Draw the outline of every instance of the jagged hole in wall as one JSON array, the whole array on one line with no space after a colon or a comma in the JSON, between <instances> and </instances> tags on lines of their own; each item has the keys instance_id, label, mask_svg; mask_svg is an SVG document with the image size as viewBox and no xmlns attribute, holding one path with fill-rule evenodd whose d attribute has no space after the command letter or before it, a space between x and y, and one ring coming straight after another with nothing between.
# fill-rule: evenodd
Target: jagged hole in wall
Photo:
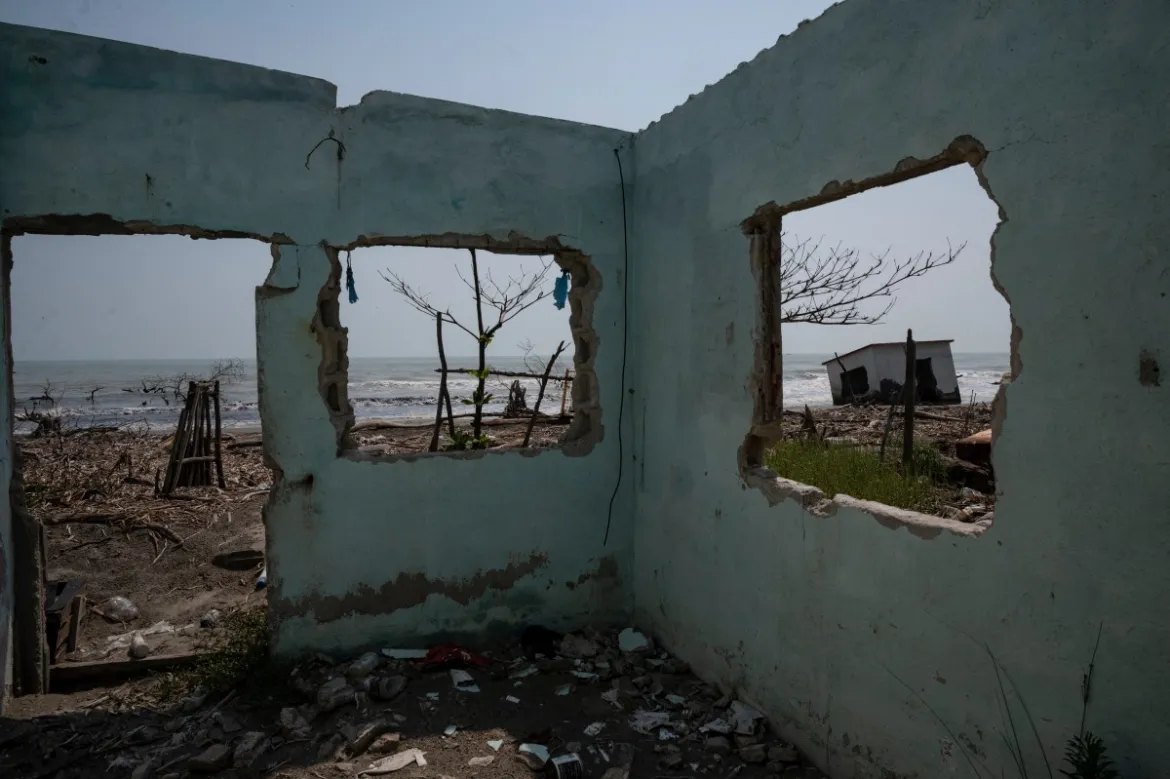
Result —
<instances>
[{"instance_id":1,"label":"jagged hole in wall","mask_svg":"<svg viewBox=\"0 0 1170 779\"><path fill-rule=\"evenodd\" d=\"M582 441L591 422L590 399L593 395L592 340L587 324L591 265L578 253L497 253L483 249L406 246L377 246L338 251L340 322L348 332L348 398L354 419L343 439L343 447L352 457L384 459L430 453L455 453L497 449L538 450ZM485 334L482 366L480 351L481 334ZM476 435L477 406L480 410L479 431Z\"/></svg>"},{"instance_id":2,"label":"jagged hole in wall","mask_svg":"<svg viewBox=\"0 0 1170 779\"><path fill-rule=\"evenodd\" d=\"M982 187L973 164L960 163L888 186L873 187L851 196L781 213L767 242L753 235L753 249L768 257L776 337L774 363L762 381L782 383L782 408L757 438L756 467L769 469L781 478L816 488L798 496L806 505L843 495L986 528L993 517L997 493L991 459L992 402L1010 372L1010 317L1007 300L995 287L991 271L992 236L1000 219L999 208ZM911 446L905 449L905 398L912 382L914 407ZM914 362L907 363L909 331L914 339Z\"/></svg>"},{"instance_id":3,"label":"jagged hole in wall","mask_svg":"<svg viewBox=\"0 0 1170 779\"><path fill-rule=\"evenodd\" d=\"M10 305L15 446L23 468L12 498L15 516L26 514L44 527L46 604L71 592L82 595L109 619L85 618L75 641L67 642L64 626L50 634L50 654L59 664L124 656L131 629L144 631L149 646L179 653L193 648L194 637L170 627L199 622L213 604L223 609L252 595L251 577L215 566L215 555L247 548L261 555L264 541L261 507L272 478L262 456L256 379L255 292L272 265L270 246L254 239L196 240L180 235L17 235L11 238ZM165 494L172 451L191 382L219 381L222 485L214 461L189 462L177 477L200 471L198 478L178 481L170 495ZM183 440L214 453L214 402L210 402L193 417L202 431ZM192 579L204 582L198 597L187 597ZM70 227L49 222L50 230Z\"/></svg>"}]
</instances>

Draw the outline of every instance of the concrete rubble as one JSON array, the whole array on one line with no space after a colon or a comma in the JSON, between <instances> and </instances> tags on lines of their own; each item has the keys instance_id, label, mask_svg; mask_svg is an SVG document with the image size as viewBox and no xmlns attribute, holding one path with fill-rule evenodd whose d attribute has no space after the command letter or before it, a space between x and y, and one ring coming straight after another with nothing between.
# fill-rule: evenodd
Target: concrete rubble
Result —
<instances>
[{"instance_id":1,"label":"concrete rubble","mask_svg":"<svg viewBox=\"0 0 1170 779\"><path fill-rule=\"evenodd\" d=\"M116 765L139 779L255 776L281 765L281 777L419 775L422 767L448 777L474 776L486 770L522 777L580 761L584 777L611 779L668 772L711 777L822 776L795 749L772 733L764 715L750 704L700 681L682 664L636 630L608 633L588 629L564 636L544 654L527 655L518 648L477 657L487 664L463 663L431 669L415 655L395 660L402 651L366 653L347 661L316 655L284 674L285 683L263 691L273 703L257 706L248 692L211 695L200 693L142 716L152 721L103 755L101 769ZM46 775L61 779L86 776L79 758ZM17 776L38 772L0 758L0 774ZM66 749L99 747L98 740L78 736ZM46 737L33 729L25 736L29 748ZM48 738L45 755L53 752Z\"/></svg>"}]
</instances>

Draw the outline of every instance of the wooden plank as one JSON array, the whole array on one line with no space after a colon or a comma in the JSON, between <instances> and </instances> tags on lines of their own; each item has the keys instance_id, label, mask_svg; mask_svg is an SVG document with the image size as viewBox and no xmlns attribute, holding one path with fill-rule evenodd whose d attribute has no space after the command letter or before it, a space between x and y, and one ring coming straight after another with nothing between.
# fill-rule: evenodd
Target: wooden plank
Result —
<instances>
[{"instance_id":1,"label":"wooden plank","mask_svg":"<svg viewBox=\"0 0 1170 779\"><path fill-rule=\"evenodd\" d=\"M111 660L69 663L54 666L50 672L50 689L55 690L62 686L83 681L89 682L118 680L155 671L167 670L192 664L205 654L204 652L186 652L151 656L141 659Z\"/></svg>"},{"instance_id":2,"label":"wooden plank","mask_svg":"<svg viewBox=\"0 0 1170 779\"><path fill-rule=\"evenodd\" d=\"M75 599L70 616L68 632L66 642L66 652L74 652L77 648L83 621L86 609L86 596L80 593Z\"/></svg>"}]
</instances>

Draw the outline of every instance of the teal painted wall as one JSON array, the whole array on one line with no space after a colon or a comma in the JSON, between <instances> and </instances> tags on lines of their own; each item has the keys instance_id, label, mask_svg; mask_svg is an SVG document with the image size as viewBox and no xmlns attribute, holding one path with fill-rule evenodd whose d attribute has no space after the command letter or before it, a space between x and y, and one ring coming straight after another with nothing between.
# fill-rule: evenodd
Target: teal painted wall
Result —
<instances>
[{"instance_id":1,"label":"teal painted wall","mask_svg":"<svg viewBox=\"0 0 1170 779\"><path fill-rule=\"evenodd\" d=\"M0 24L0 207L6 220L29 216L106 214L149 230L164 225L242 232L283 242L268 283L257 291L257 333L267 454L283 475L266 513L277 652L342 649L523 624L625 619L632 609L632 510L630 490L619 493L609 545L601 546L617 461L616 415L622 342L622 200L613 148L629 144L629 133L383 92L368 94L360 105L337 109L334 86L320 80L109 41ZM506 240L512 232L537 240L554 237L589 256L602 284L591 319L599 342L595 357L604 432L585 456L497 454L466 461L434 457L413 462L359 463L337 457L336 434L318 384L324 353L311 326L332 265L321 244L343 245L360 237L453 233ZM309 151L332 131L348 151L339 169L334 145L326 143L305 163ZM7 514L0 514L0 530L7 549ZM7 624L8 602L0 598L0 623Z\"/></svg>"},{"instance_id":2,"label":"teal painted wall","mask_svg":"<svg viewBox=\"0 0 1170 779\"><path fill-rule=\"evenodd\" d=\"M1054 759L1080 724L1080 682L1101 621L1105 622L1087 725L1103 735L1129 777L1163 775L1170 764L1169 624L1170 536L1165 526L1170 468L1170 387L1139 384L1139 354L1146 349L1170 363L1170 193L1168 4L1153 1L1093 4L849 0L834 7L640 133L636 140L635 392L654 403L636 406L645 439L644 472L636 484L636 607L638 619L703 674L738 690L770 711L781 731L839 777L969 775L969 769L930 712L893 677L903 679L994 767L1015 776L1001 742L993 670L977 640L986 642L1018 684ZM990 151L983 172L1009 219L995 235L996 271L1019 327L1022 373L1006 392L1006 418L994 454L1002 492L994 527L980 538L919 538L850 508L823 519L810 516L791 500L772 506L737 474L737 451L751 422L755 288L740 222L770 200L783 205L819 193L829 180L859 180L891 171L905 157L930 158L963 133L976 137Z\"/></svg>"}]
</instances>

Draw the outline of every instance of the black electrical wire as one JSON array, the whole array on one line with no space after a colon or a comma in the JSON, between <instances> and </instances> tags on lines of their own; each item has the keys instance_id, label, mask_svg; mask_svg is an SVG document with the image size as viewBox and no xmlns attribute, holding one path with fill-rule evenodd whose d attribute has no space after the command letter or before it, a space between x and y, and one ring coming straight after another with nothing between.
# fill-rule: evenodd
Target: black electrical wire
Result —
<instances>
[{"instance_id":1,"label":"black electrical wire","mask_svg":"<svg viewBox=\"0 0 1170 779\"><path fill-rule=\"evenodd\" d=\"M622 323L623 333L621 367L620 390L617 429L618 457L618 470L617 479L608 506L606 527L603 546L607 545L613 516L613 507L621 486L624 467L623 432L624 403L626 392L626 379L628 336L628 291L630 282L626 191L622 164L619 151L616 147L613 151L617 162L621 194L623 241L623 286Z\"/></svg>"}]
</instances>

